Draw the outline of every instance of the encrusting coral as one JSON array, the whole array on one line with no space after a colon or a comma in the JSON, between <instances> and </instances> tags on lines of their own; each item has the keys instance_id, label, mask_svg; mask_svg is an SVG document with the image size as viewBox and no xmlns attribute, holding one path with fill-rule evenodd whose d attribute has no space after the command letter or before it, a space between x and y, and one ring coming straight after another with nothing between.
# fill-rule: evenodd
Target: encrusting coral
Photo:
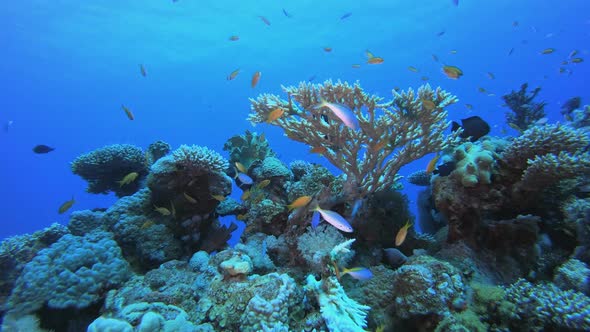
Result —
<instances>
[{"instance_id":1,"label":"encrusting coral","mask_svg":"<svg viewBox=\"0 0 590 332\"><path fill-rule=\"evenodd\" d=\"M456 98L440 88L434 90L428 85L422 86L416 92L412 89L400 92L393 91L393 100L381 104L381 98L364 93L359 84L350 85L346 83L326 81L322 84L301 83L296 87L282 87L289 97L286 101L275 95L264 94L255 99L251 99L252 105L248 120L254 124L266 122L273 111L281 110L284 115L269 123L281 127L288 138L304 143L317 150L333 165L345 173L349 184L346 188L350 197L354 198L385 189L394 185L399 178L397 174L401 167L430 153L439 151L452 142L456 136L447 136L443 133L448 126L446 119L447 113L444 108L456 102ZM318 107L322 100L343 105L352 111L358 123L358 130L347 126L332 112L323 107Z\"/></svg>"}]
</instances>

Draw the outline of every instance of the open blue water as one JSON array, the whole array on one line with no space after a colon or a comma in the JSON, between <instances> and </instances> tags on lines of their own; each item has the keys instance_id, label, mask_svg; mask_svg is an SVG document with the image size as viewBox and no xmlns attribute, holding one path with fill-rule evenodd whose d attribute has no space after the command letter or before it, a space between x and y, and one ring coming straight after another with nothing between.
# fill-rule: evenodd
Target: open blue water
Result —
<instances>
[{"instance_id":1,"label":"open blue water","mask_svg":"<svg viewBox=\"0 0 590 332\"><path fill-rule=\"evenodd\" d=\"M0 209L2 223L0 237L38 230L54 222L67 223L69 213L58 215L57 208L74 195L76 202L72 210L107 207L117 199L110 195L85 194L86 183L70 172L69 163L78 155L112 143L131 143L145 148L153 141L162 139L176 148L181 144L206 145L220 152L226 139L247 130L263 131L284 162L300 159L326 164L320 157L308 154L308 147L283 137L280 130L264 124L253 129L245 119L249 109L249 99L263 93L280 93L280 85L292 85L315 76L314 83L328 79L360 82L366 91L390 98L392 87L417 88L423 83L421 76L428 76L430 85L440 86L458 96L461 101L449 108L450 121L477 114L493 125L492 134L499 135L505 126L502 96L527 81L531 87L542 86L539 99L549 102L546 108L550 121L561 120L560 103L574 96L581 96L583 104L590 104L589 62L565 66L572 74L559 74L559 67L573 49L579 50L579 56L589 61L590 33L590 2L586 0L541 1L523 0L461 0L457 8L448 0L402 1L343 1L277 0L237 1L156 0L126 1L23 0L1 2L0 11L0 123L14 122L7 131L0 132ZM450 80L440 71L443 63L460 67L465 74L460 80ZM366 65L366 48L386 60L381 65ZM34 154L31 149L39 143L57 148L52 153L42 155ZM403 169L402 176L425 167L429 156ZM257 71L262 71L262 77L256 89L250 87L251 75ZM127 105L135 113L136 121L128 121L120 105ZM226 76L238 67L242 70L235 80L227 81ZM416 188L408 184L405 190L413 202ZM146 78L140 75L138 64L144 64L148 73ZM546 55L539 54L545 48L555 48L556 52ZM483 87L495 96L479 93L478 87ZM265 16L272 25L265 25L258 16ZM229 41L231 35L239 35L240 41ZM408 65L419 69L418 73L408 71ZM475 105L472 111L466 110L465 103ZM351 68L353 63L362 63L362 68ZM491 71L496 77L493 81L486 76ZM432 54L438 55L440 62L433 61ZM323 47L332 47L332 52L324 52ZM348 18L340 19L345 13L352 13ZM283 8L293 17L284 16Z\"/></svg>"}]
</instances>

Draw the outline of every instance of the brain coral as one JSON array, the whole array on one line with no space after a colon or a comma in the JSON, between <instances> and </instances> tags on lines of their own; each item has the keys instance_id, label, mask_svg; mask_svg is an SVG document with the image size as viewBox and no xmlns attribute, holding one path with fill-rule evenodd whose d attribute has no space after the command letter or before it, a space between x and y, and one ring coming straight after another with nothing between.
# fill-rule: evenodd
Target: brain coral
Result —
<instances>
[{"instance_id":1,"label":"brain coral","mask_svg":"<svg viewBox=\"0 0 590 332\"><path fill-rule=\"evenodd\" d=\"M147 175L147 171L146 162L143 151L138 147L127 144L117 144L113 145L109 145L77 157L71 164L71 169L73 173L79 175L88 182L87 191L91 193L100 193L105 194L112 190L118 197L130 195L136 192L140 187L140 180ZM124 177L133 172L138 173L138 178L130 183L123 185L119 183Z\"/></svg>"},{"instance_id":2,"label":"brain coral","mask_svg":"<svg viewBox=\"0 0 590 332\"><path fill-rule=\"evenodd\" d=\"M108 289L113 288L127 280L131 274L128 263L123 259L120 249L110 233L102 232L97 232L80 237L67 234L48 248L41 250L33 260L27 264L17 282L9 301L11 311L20 314L28 314L40 308L46 303L51 308L84 308L98 301Z\"/></svg>"}]
</instances>

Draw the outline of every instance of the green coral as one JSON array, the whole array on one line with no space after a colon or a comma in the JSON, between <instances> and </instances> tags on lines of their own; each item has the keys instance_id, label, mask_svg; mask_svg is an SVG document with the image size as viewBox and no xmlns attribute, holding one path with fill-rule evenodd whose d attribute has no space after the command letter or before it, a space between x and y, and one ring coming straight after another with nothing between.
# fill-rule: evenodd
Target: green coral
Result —
<instances>
[{"instance_id":1,"label":"green coral","mask_svg":"<svg viewBox=\"0 0 590 332\"><path fill-rule=\"evenodd\" d=\"M263 134L260 134L246 130L245 134L231 137L224 145L223 150L229 152L230 158L229 158L232 165L239 161L242 164L248 169L257 161L261 161L268 157L274 157L276 154L271 149L268 142L265 138Z\"/></svg>"}]
</instances>

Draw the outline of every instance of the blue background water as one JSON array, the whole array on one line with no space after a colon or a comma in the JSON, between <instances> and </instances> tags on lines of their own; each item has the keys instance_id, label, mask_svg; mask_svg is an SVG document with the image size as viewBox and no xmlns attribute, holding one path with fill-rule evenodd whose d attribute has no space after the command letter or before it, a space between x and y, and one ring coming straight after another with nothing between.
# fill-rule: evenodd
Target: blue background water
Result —
<instances>
[{"instance_id":1,"label":"blue background water","mask_svg":"<svg viewBox=\"0 0 590 332\"><path fill-rule=\"evenodd\" d=\"M315 76L315 83L328 79L359 80L366 91L389 98L393 87L419 87L422 75L430 76L430 85L439 85L458 96L462 102L449 108L451 121L478 114L491 123L495 135L505 126L501 96L525 83L543 88L539 98L548 101L547 109L550 120L560 120L559 107L564 100L579 94L587 104L590 96L587 82L590 72L588 62L566 66L573 71L571 75L558 74L560 64L574 48L588 61L590 30L590 4L589 0L539 1L497 0L493 1L463 0L454 8L451 0L411 1L315 1L308 0L276 1L204 1L188 0L96 1L25 0L3 2L0 6L0 122L14 121L9 131L0 133L0 192L1 220L0 237L34 231L55 222L67 223L69 212L59 216L56 209L73 195L77 199L73 210L110 206L116 199L111 195L93 195L85 193L86 183L70 172L69 164L76 156L108 144L129 143L145 147L158 138L167 141L175 148L184 143L206 145L220 152L227 138L253 128L245 121L249 108L248 100L263 92L280 93L280 84L291 85ZM288 140L277 128L263 125L253 129L265 132L273 148L285 162L300 159L323 163L321 158L307 153L308 147ZM447 79L440 71L442 63L459 66L466 74L458 81ZM31 150L37 143L56 147L54 152L44 155L33 154ZM365 49L386 60L382 65L366 65ZM431 155L403 169L402 174L406 175L425 166ZM250 88L250 78L255 71L262 71L262 79L255 89ZM128 121L120 105L126 104L136 115L135 121ZM237 67L242 69L236 80L227 81L226 76ZM557 49L554 54L540 56L539 51L549 47ZM477 92L480 85L496 95L491 97ZM413 202L416 188L407 184L406 189ZM147 78L139 74L140 62L147 68ZM269 27L260 20L259 15L265 16L271 23ZM465 102L475 105L471 113L464 107ZM240 41L228 41L230 35L239 35ZM339 18L348 11L353 14L343 21ZM489 80L486 72L493 72L497 79ZM408 66L419 68L419 73L409 72ZM360 69L351 68L352 63L363 63ZM440 57L440 63L434 62L431 53ZM289 18L282 13L283 7L293 16ZM330 54L323 51L325 46L334 48Z\"/></svg>"}]
</instances>

